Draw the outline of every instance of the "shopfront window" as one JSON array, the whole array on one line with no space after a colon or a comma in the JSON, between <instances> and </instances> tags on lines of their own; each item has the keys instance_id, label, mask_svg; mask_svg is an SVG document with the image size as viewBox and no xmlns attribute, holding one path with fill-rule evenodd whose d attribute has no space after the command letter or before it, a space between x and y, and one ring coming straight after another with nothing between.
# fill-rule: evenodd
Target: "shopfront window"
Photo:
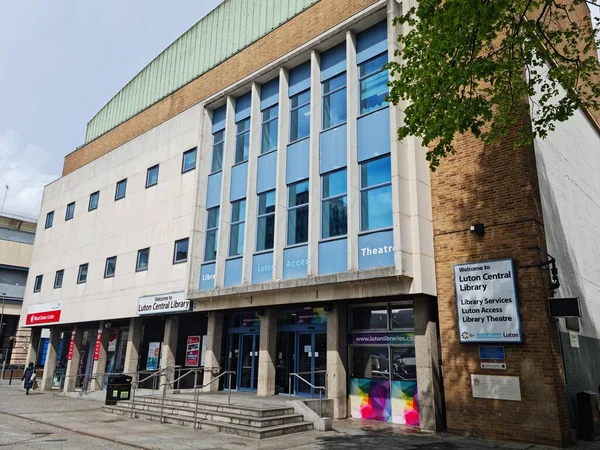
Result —
<instances>
[{"instance_id":1,"label":"shopfront window","mask_svg":"<svg viewBox=\"0 0 600 450\"><path fill-rule=\"evenodd\" d=\"M385 347L353 347L351 352L352 354L351 377L356 378L371 379L388 380L390 376L389 367L389 349L386 345Z\"/></svg>"},{"instance_id":2,"label":"shopfront window","mask_svg":"<svg viewBox=\"0 0 600 450\"><path fill-rule=\"evenodd\" d=\"M388 313L386 305L370 305L368 306L360 306L352 308L352 330L388 330Z\"/></svg>"}]
</instances>

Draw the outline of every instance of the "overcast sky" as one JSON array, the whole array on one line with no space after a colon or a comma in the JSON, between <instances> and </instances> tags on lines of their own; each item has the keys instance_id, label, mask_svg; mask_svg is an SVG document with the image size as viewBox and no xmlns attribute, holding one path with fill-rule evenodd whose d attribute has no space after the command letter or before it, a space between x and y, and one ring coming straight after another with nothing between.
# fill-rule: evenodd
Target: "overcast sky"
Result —
<instances>
[{"instance_id":1,"label":"overcast sky","mask_svg":"<svg viewBox=\"0 0 600 450\"><path fill-rule=\"evenodd\" d=\"M4 198L6 184L10 186L4 212L33 217L38 217L43 187L60 176L64 156L84 142L86 124L127 82L173 41L218 4L222 0L115 0L93 1L71 0L0 0L0 206Z\"/></svg>"},{"instance_id":2,"label":"overcast sky","mask_svg":"<svg viewBox=\"0 0 600 450\"><path fill-rule=\"evenodd\" d=\"M43 187L60 176L64 155L72 151L84 141L86 124L130 79L172 42L218 4L222 0L109 0L99 1L65 0L0 0L0 205L4 198L5 184L10 186L4 212L33 217L38 215Z\"/></svg>"}]
</instances>

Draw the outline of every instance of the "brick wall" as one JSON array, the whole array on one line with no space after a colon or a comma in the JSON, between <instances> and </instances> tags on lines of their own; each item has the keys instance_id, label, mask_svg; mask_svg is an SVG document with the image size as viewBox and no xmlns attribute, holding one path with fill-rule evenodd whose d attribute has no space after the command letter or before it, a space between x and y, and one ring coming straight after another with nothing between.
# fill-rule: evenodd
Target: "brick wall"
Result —
<instances>
[{"instance_id":1,"label":"brick wall","mask_svg":"<svg viewBox=\"0 0 600 450\"><path fill-rule=\"evenodd\" d=\"M523 265L533 264L544 260L543 254L534 248L546 249L533 146L513 148L517 133L516 129L499 144L487 147L470 136L462 136L456 140L457 154L444 160L432 177L432 201L437 285L448 430L453 432L497 439L518 440L553 445L566 444L569 427L556 326L549 316L547 301L549 294L547 273L541 269L519 269ZM461 344L458 337L453 272L454 264L504 258L515 258L524 344L506 344L507 371L481 371L477 344ZM476 399L472 397L470 375L476 373L520 377L522 402ZM484 237L473 236L468 230L473 221L485 224L486 232Z\"/></svg>"},{"instance_id":2,"label":"brick wall","mask_svg":"<svg viewBox=\"0 0 600 450\"><path fill-rule=\"evenodd\" d=\"M359 12L378 0L322 0L310 8L216 67L149 108L93 141L65 157L63 172L63 176L94 160L147 131L157 126L210 96L218 92L295 49Z\"/></svg>"}]
</instances>

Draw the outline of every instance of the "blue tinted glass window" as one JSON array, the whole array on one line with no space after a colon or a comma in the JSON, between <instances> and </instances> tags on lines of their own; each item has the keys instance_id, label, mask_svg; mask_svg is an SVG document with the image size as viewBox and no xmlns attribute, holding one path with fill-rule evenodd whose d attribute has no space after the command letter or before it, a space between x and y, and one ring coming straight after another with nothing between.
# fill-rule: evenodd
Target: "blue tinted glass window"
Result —
<instances>
[{"instance_id":1,"label":"blue tinted glass window","mask_svg":"<svg viewBox=\"0 0 600 450\"><path fill-rule=\"evenodd\" d=\"M322 238L325 239L348 234L347 233L347 174L346 169L343 169L323 175L322 180Z\"/></svg>"},{"instance_id":2,"label":"blue tinted glass window","mask_svg":"<svg viewBox=\"0 0 600 450\"><path fill-rule=\"evenodd\" d=\"M216 207L208 210L207 213L207 228L205 242L205 248L204 261L212 261L216 259L217 251L217 242L218 234L219 216L220 208Z\"/></svg>"},{"instance_id":3,"label":"blue tinted glass window","mask_svg":"<svg viewBox=\"0 0 600 450\"><path fill-rule=\"evenodd\" d=\"M366 162L360 165L361 183L360 201L361 215L361 230L365 231L389 227L393 226L391 183L391 164L390 155Z\"/></svg>"},{"instance_id":4,"label":"blue tinted glass window","mask_svg":"<svg viewBox=\"0 0 600 450\"><path fill-rule=\"evenodd\" d=\"M99 192L95 192L90 195L88 210L91 211L97 209L99 201Z\"/></svg>"},{"instance_id":5,"label":"blue tinted glass window","mask_svg":"<svg viewBox=\"0 0 600 450\"><path fill-rule=\"evenodd\" d=\"M256 251L262 251L272 249L274 244L275 203L275 190L267 192L258 195L258 209L257 232L257 240Z\"/></svg>"},{"instance_id":6,"label":"blue tinted glass window","mask_svg":"<svg viewBox=\"0 0 600 450\"><path fill-rule=\"evenodd\" d=\"M146 186L147 188L155 185L158 183L159 165L155 165L147 170Z\"/></svg>"},{"instance_id":7,"label":"blue tinted glass window","mask_svg":"<svg viewBox=\"0 0 600 450\"><path fill-rule=\"evenodd\" d=\"M246 119L237 123L236 146L235 160L235 164L243 162L247 160L249 155L250 135L250 119Z\"/></svg>"},{"instance_id":8,"label":"blue tinted glass window","mask_svg":"<svg viewBox=\"0 0 600 450\"><path fill-rule=\"evenodd\" d=\"M104 278L111 278L115 276L116 268L117 257L115 255L114 257L110 257L106 259L105 268Z\"/></svg>"},{"instance_id":9,"label":"blue tinted glass window","mask_svg":"<svg viewBox=\"0 0 600 450\"><path fill-rule=\"evenodd\" d=\"M73 219L74 215L75 207L75 202L71 202L73 203L68 204L66 210L65 216L65 220L69 220Z\"/></svg>"},{"instance_id":10,"label":"blue tinted glass window","mask_svg":"<svg viewBox=\"0 0 600 450\"><path fill-rule=\"evenodd\" d=\"M307 137L310 133L310 89L294 96L290 100L290 142L294 142L300 139Z\"/></svg>"},{"instance_id":11,"label":"blue tinted glass window","mask_svg":"<svg viewBox=\"0 0 600 450\"><path fill-rule=\"evenodd\" d=\"M34 293L40 292L41 290L43 278L43 275L40 275L36 276L34 284Z\"/></svg>"},{"instance_id":12,"label":"blue tinted glass window","mask_svg":"<svg viewBox=\"0 0 600 450\"><path fill-rule=\"evenodd\" d=\"M213 134L213 151L212 158L211 173L217 172L222 170L223 151L224 143L224 131L222 130Z\"/></svg>"},{"instance_id":13,"label":"blue tinted glass window","mask_svg":"<svg viewBox=\"0 0 600 450\"><path fill-rule=\"evenodd\" d=\"M347 74L343 73L328 80L323 83L323 129L327 129L346 122L347 118L346 75Z\"/></svg>"},{"instance_id":14,"label":"blue tinted glass window","mask_svg":"<svg viewBox=\"0 0 600 450\"><path fill-rule=\"evenodd\" d=\"M360 102L360 114L366 114L372 111L385 107L388 103L385 99L388 93L388 71L382 67L387 63L387 53L384 53L364 63L359 66Z\"/></svg>"},{"instance_id":15,"label":"blue tinted glass window","mask_svg":"<svg viewBox=\"0 0 600 450\"><path fill-rule=\"evenodd\" d=\"M324 199L348 193L347 192L347 174L346 169L343 169L323 175L323 185L322 183L323 191L322 196Z\"/></svg>"},{"instance_id":16,"label":"blue tinted glass window","mask_svg":"<svg viewBox=\"0 0 600 450\"><path fill-rule=\"evenodd\" d=\"M391 160L389 156L376 159L361 164L361 188L366 188L389 182L391 181Z\"/></svg>"},{"instance_id":17,"label":"blue tinted glass window","mask_svg":"<svg viewBox=\"0 0 600 450\"><path fill-rule=\"evenodd\" d=\"M84 283L87 281L88 269L88 263L80 265L78 273L77 283L79 284Z\"/></svg>"},{"instance_id":18,"label":"blue tinted glass window","mask_svg":"<svg viewBox=\"0 0 600 450\"><path fill-rule=\"evenodd\" d=\"M188 151L184 152L183 156L182 165L182 173L185 172L195 169L196 165L196 163L197 149L195 148Z\"/></svg>"},{"instance_id":19,"label":"blue tinted glass window","mask_svg":"<svg viewBox=\"0 0 600 450\"><path fill-rule=\"evenodd\" d=\"M244 251L244 236L246 208L246 199L235 202L232 203L232 208L231 227L230 240L229 255L230 257L242 255Z\"/></svg>"},{"instance_id":20,"label":"blue tinted glass window","mask_svg":"<svg viewBox=\"0 0 600 450\"><path fill-rule=\"evenodd\" d=\"M149 254L150 250L151 249L147 248L138 251L137 262L136 267L136 271L144 271L148 269L149 263Z\"/></svg>"},{"instance_id":21,"label":"blue tinted glass window","mask_svg":"<svg viewBox=\"0 0 600 450\"><path fill-rule=\"evenodd\" d=\"M52 212L47 213L45 225L45 228L51 228L53 224L54 212L55 211L50 211Z\"/></svg>"},{"instance_id":22,"label":"blue tinted glass window","mask_svg":"<svg viewBox=\"0 0 600 450\"><path fill-rule=\"evenodd\" d=\"M116 186L115 196L115 200L118 200L124 198L126 194L127 180L128 179L124 179L124 180L119 181Z\"/></svg>"},{"instance_id":23,"label":"blue tinted glass window","mask_svg":"<svg viewBox=\"0 0 600 450\"><path fill-rule=\"evenodd\" d=\"M308 180L293 184L288 187L288 228L287 245L294 245L303 243L308 241L308 217L309 209L308 205L309 199L309 187Z\"/></svg>"},{"instance_id":24,"label":"blue tinted glass window","mask_svg":"<svg viewBox=\"0 0 600 450\"><path fill-rule=\"evenodd\" d=\"M267 109L262 112L262 133L261 154L269 152L277 149L278 131L278 104L272 107Z\"/></svg>"},{"instance_id":25,"label":"blue tinted glass window","mask_svg":"<svg viewBox=\"0 0 600 450\"><path fill-rule=\"evenodd\" d=\"M182 239L175 242L174 249L174 253L173 262L174 264L186 262L188 257L188 250L189 240L187 237L186 239Z\"/></svg>"},{"instance_id":26,"label":"blue tinted glass window","mask_svg":"<svg viewBox=\"0 0 600 450\"><path fill-rule=\"evenodd\" d=\"M63 281L64 277L64 270L58 270L55 275L55 279L54 286L55 289L62 288Z\"/></svg>"}]
</instances>

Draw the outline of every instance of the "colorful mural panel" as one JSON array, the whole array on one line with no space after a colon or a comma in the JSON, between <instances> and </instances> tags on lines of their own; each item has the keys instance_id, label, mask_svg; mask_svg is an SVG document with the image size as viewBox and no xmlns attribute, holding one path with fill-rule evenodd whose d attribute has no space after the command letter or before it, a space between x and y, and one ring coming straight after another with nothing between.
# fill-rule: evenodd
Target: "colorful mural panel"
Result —
<instances>
[{"instance_id":1,"label":"colorful mural panel","mask_svg":"<svg viewBox=\"0 0 600 450\"><path fill-rule=\"evenodd\" d=\"M357 378L351 378L350 383L350 398L352 419L375 420L415 426L419 424L417 383L412 381L401 381L377 380Z\"/></svg>"}]
</instances>

